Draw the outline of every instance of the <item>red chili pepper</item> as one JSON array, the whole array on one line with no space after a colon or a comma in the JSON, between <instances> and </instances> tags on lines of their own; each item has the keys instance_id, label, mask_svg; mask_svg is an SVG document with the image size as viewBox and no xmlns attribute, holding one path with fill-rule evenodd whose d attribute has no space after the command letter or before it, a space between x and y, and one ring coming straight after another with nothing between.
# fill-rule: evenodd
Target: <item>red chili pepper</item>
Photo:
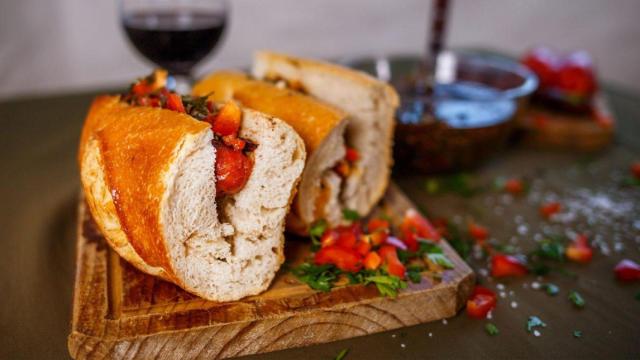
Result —
<instances>
[{"instance_id":1,"label":"red chili pepper","mask_svg":"<svg viewBox=\"0 0 640 360\"><path fill-rule=\"evenodd\" d=\"M614 272L617 278L622 281L635 281L640 280L640 265L633 261L628 259L624 259L617 264L614 269Z\"/></svg>"},{"instance_id":2,"label":"red chili pepper","mask_svg":"<svg viewBox=\"0 0 640 360\"><path fill-rule=\"evenodd\" d=\"M413 251L417 250L417 237L431 240L435 242L440 241L440 235L426 218L425 218L414 209L408 209L400 226L400 230L403 236L402 240L406 243L409 248Z\"/></svg>"},{"instance_id":3,"label":"red chili pepper","mask_svg":"<svg viewBox=\"0 0 640 360\"><path fill-rule=\"evenodd\" d=\"M167 109L183 113L185 112L185 109L181 98L179 94L174 93L170 93L167 97L166 107Z\"/></svg>"},{"instance_id":4,"label":"red chili pepper","mask_svg":"<svg viewBox=\"0 0 640 360\"><path fill-rule=\"evenodd\" d=\"M575 262L582 263L586 263L590 262L593 256L593 251L589 245L587 237L584 235L578 235L570 245L566 249L565 254L568 259Z\"/></svg>"},{"instance_id":5,"label":"red chili pepper","mask_svg":"<svg viewBox=\"0 0 640 360\"><path fill-rule=\"evenodd\" d=\"M352 249L348 249L335 245L332 245L321 248L315 255L314 262L318 265L333 264L341 270L349 272L358 272L362 267L362 257L359 253Z\"/></svg>"},{"instance_id":6,"label":"red chili pepper","mask_svg":"<svg viewBox=\"0 0 640 360\"><path fill-rule=\"evenodd\" d=\"M640 161L635 161L631 166L630 170L633 175L636 179L640 179Z\"/></svg>"},{"instance_id":7,"label":"red chili pepper","mask_svg":"<svg viewBox=\"0 0 640 360\"><path fill-rule=\"evenodd\" d=\"M364 265L365 269L371 270L375 270L376 269L381 265L382 261L382 260L379 254L375 251L370 251L372 252L368 253L364 259Z\"/></svg>"},{"instance_id":8,"label":"red chili pepper","mask_svg":"<svg viewBox=\"0 0 640 360\"><path fill-rule=\"evenodd\" d=\"M506 181L504 185L504 189L508 192L515 195L522 193L524 189L524 186L521 180L513 178L506 180Z\"/></svg>"},{"instance_id":9,"label":"red chili pepper","mask_svg":"<svg viewBox=\"0 0 640 360\"><path fill-rule=\"evenodd\" d=\"M347 147L346 149L346 153L345 157L347 161L352 163L356 162L359 158L360 157L358 152L355 148Z\"/></svg>"},{"instance_id":10,"label":"red chili pepper","mask_svg":"<svg viewBox=\"0 0 640 360\"><path fill-rule=\"evenodd\" d=\"M467 301L467 308L466 308L468 316L475 318L482 319L486 318L487 314L496 306L497 300L496 294L491 290L478 285L476 285L471 295Z\"/></svg>"},{"instance_id":11,"label":"red chili pepper","mask_svg":"<svg viewBox=\"0 0 640 360\"><path fill-rule=\"evenodd\" d=\"M557 213L561 211L562 207L560 203L558 202L550 202L541 206L539 210L541 215L546 219L550 218Z\"/></svg>"},{"instance_id":12,"label":"red chili pepper","mask_svg":"<svg viewBox=\"0 0 640 360\"><path fill-rule=\"evenodd\" d=\"M488 238L489 232L486 228L476 223L472 222L470 222L468 228L469 234L477 241L482 243L483 242Z\"/></svg>"},{"instance_id":13,"label":"red chili pepper","mask_svg":"<svg viewBox=\"0 0 640 360\"><path fill-rule=\"evenodd\" d=\"M379 254L382 258L389 274L404 278L406 270L405 267L399 259L397 255L397 251L395 247L390 245L382 245L378 251Z\"/></svg>"},{"instance_id":14,"label":"red chili pepper","mask_svg":"<svg viewBox=\"0 0 640 360\"><path fill-rule=\"evenodd\" d=\"M491 257L491 270L492 276L497 277L520 276L526 275L528 272L528 270L524 263L516 257L510 255L498 254Z\"/></svg>"},{"instance_id":15,"label":"red chili pepper","mask_svg":"<svg viewBox=\"0 0 640 360\"><path fill-rule=\"evenodd\" d=\"M233 135L237 135L240 127L242 116L242 111L238 105L232 101L228 101L215 116L209 116L204 120L212 124L212 128L213 132L221 136Z\"/></svg>"}]
</instances>

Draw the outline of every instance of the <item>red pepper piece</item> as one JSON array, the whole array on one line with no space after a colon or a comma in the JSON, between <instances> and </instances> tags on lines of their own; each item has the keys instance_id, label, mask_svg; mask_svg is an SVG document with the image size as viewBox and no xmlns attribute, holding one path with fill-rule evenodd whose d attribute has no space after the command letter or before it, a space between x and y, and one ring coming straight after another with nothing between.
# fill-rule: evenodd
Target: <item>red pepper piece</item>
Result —
<instances>
[{"instance_id":1,"label":"red pepper piece","mask_svg":"<svg viewBox=\"0 0 640 360\"><path fill-rule=\"evenodd\" d=\"M569 260L580 263L586 263L590 262L593 256L593 251L589 245L587 237L583 235L578 235L570 245L566 247L565 254Z\"/></svg>"},{"instance_id":2,"label":"red pepper piece","mask_svg":"<svg viewBox=\"0 0 640 360\"><path fill-rule=\"evenodd\" d=\"M387 271L390 275L394 275L399 277L404 278L406 270L404 265L399 259L397 255L397 251L395 247L390 245L382 245L378 251L384 262L387 267Z\"/></svg>"},{"instance_id":3,"label":"red pepper piece","mask_svg":"<svg viewBox=\"0 0 640 360\"><path fill-rule=\"evenodd\" d=\"M506 191L514 195L520 194L524 191L524 187L523 183L520 179L512 178L505 181L504 188Z\"/></svg>"},{"instance_id":4,"label":"red pepper piece","mask_svg":"<svg viewBox=\"0 0 640 360\"><path fill-rule=\"evenodd\" d=\"M379 254L375 251L372 251L366 255L363 262L364 264L365 269L371 270L375 270L381 265L382 261L382 260Z\"/></svg>"},{"instance_id":5,"label":"red pepper piece","mask_svg":"<svg viewBox=\"0 0 640 360\"><path fill-rule=\"evenodd\" d=\"M495 293L489 289L477 285L474 289L471 295L467 301L467 306L466 310L468 315L473 318L484 319L491 310L495 307L497 302L497 298Z\"/></svg>"},{"instance_id":6,"label":"red pepper piece","mask_svg":"<svg viewBox=\"0 0 640 360\"><path fill-rule=\"evenodd\" d=\"M215 165L216 183L216 195L219 196L227 194L233 194L241 190L245 185L248 180L252 170L253 164L252 160L240 151L237 151L223 144L214 142L214 146L216 150L216 161Z\"/></svg>"},{"instance_id":7,"label":"red pepper piece","mask_svg":"<svg viewBox=\"0 0 640 360\"><path fill-rule=\"evenodd\" d=\"M221 136L236 135L237 137L240 126L242 117L242 111L238 105L234 101L229 101L224 105L216 115L207 117L204 121L211 123L213 132Z\"/></svg>"},{"instance_id":8,"label":"red pepper piece","mask_svg":"<svg viewBox=\"0 0 640 360\"><path fill-rule=\"evenodd\" d=\"M481 243L485 241L488 237L489 233L488 229L476 223L472 222L470 222L468 228L469 234L477 241Z\"/></svg>"},{"instance_id":9,"label":"red pepper piece","mask_svg":"<svg viewBox=\"0 0 640 360\"><path fill-rule=\"evenodd\" d=\"M557 213L561 211L562 207L560 203L558 202L550 202L541 206L539 210L541 215L546 219L550 218Z\"/></svg>"},{"instance_id":10,"label":"red pepper piece","mask_svg":"<svg viewBox=\"0 0 640 360\"><path fill-rule=\"evenodd\" d=\"M360 157L358 152L355 148L347 147L346 149L346 153L345 158L347 161L352 163L356 162L359 158Z\"/></svg>"},{"instance_id":11,"label":"red pepper piece","mask_svg":"<svg viewBox=\"0 0 640 360\"><path fill-rule=\"evenodd\" d=\"M183 113L185 113L185 109L181 98L179 94L173 93L169 93L167 97L166 107L167 109Z\"/></svg>"},{"instance_id":12,"label":"red pepper piece","mask_svg":"<svg viewBox=\"0 0 640 360\"><path fill-rule=\"evenodd\" d=\"M348 249L335 245L331 245L321 248L315 255L314 262L318 265L333 264L341 270L349 272L357 272L363 267L362 257L359 253L352 249Z\"/></svg>"},{"instance_id":13,"label":"red pepper piece","mask_svg":"<svg viewBox=\"0 0 640 360\"><path fill-rule=\"evenodd\" d=\"M497 277L520 276L526 275L528 272L528 270L524 263L516 257L510 255L498 254L491 257L491 270L492 276Z\"/></svg>"},{"instance_id":14,"label":"red pepper piece","mask_svg":"<svg viewBox=\"0 0 640 360\"><path fill-rule=\"evenodd\" d=\"M628 259L624 259L617 264L614 269L614 272L617 278L622 281L635 281L640 280L640 265L633 261Z\"/></svg>"},{"instance_id":15,"label":"red pepper piece","mask_svg":"<svg viewBox=\"0 0 640 360\"><path fill-rule=\"evenodd\" d=\"M403 239L409 248L415 247L417 250L417 237L431 240L435 242L440 241L440 235L431 224L430 222L414 209L409 209L405 214L404 218L400 226L400 230L403 236Z\"/></svg>"}]
</instances>

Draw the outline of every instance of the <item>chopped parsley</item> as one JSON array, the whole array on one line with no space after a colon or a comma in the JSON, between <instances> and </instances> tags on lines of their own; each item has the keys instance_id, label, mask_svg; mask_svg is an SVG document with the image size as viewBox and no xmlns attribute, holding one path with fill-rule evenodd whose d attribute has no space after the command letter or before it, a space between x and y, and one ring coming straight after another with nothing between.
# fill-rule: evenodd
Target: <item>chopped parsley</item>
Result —
<instances>
[{"instance_id":1,"label":"chopped parsley","mask_svg":"<svg viewBox=\"0 0 640 360\"><path fill-rule=\"evenodd\" d=\"M312 243L312 250L315 251L320 248L320 239L326 230L328 226L326 220L321 219L313 223L309 231Z\"/></svg>"},{"instance_id":2,"label":"chopped parsley","mask_svg":"<svg viewBox=\"0 0 640 360\"><path fill-rule=\"evenodd\" d=\"M576 291L571 291L568 298L577 308L584 308L586 302L585 301L583 297Z\"/></svg>"},{"instance_id":3,"label":"chopped parsley","mask_svg":"<svg viewBox=\"0 0 640 360\"><path fill-rule=\"evenodd\" d=\"M548 295L553 296L557 295L559 292L559 288L557 285L550 283L548 283L542 286Z\"/></svg>"},{"instance_id":4,"label":"chopped parsley","mask_svg":"<svg viewBox=\"0 0 640 360\"><path fill-rule=\"evenodd\" d=\"M308 263L304 263L292 269L292 273L301 281L305 283L315 290L326 292L330 291L338 277L340 271L332 265L316 265Z\"/></svg>"},{"instance_id":5,"label":"chopped parsley","mask_svg":"<svg viewBox=\"0 0 640 360\"><path fill-rule=\"evenodd\" d=\"M343 218L348 221L357 221L360 219L360 215L354 210L349 209L345 208L342 212L343 212Z\"/></svg>"},{"instance_id":6,"label":"chopped parsley","mask_svg":"<svg viewBox=\"0 0 640 360\"><path fill-rule=\"evenodd\" d=\"M419 266L412 265L407 267L406 274L407 278L413 283L420 283L422 279L422 268Z\"/></svg>"},{"instance_id":7,"label":"chopped parsley","mask_svg":"<svg viewBox=\"0 0 640 360\"><path fill-rule=\"evenodd\" d=\"M485 325L485 329L487 333L491 336L495 336L495 335L499 334L499 330L495 324L491 323L488 323Z\"/></svg>"},{"instance_id":8,"label":"chopped parsley","mask_svg":"<svg viewBox=\"0 0 640 360\"><path fill-rule=\"evenodd\" d=\"M349 349L342 349L335 358L335 360L343 360L345 358L349 351Z\"/></svg>"},{"instance_id":9,"label":"chopped parsley","mask_svg":"<svg viewBox=\"0 0 640 360\"><path fill-rule=\"evenodd\" d=\"M529 316L526 326L527 331L531 333L537 327L546 327L546 325L539 317L535 316Z\"/></svg>"},{"instance_id":10,"label":"chopped parsley","mask_svg":"<svg viewBox=\"0 0 640 360\"><path fill-rule=\"evenodd\" d=\"M555 237L550 237L544 240L540 243L536 254L542 258L559 261L564 261L565 247L564 242L561 238Z\"/></svg>"},{"instance_id":11,"label":"chopped parsley","mask_svg":"<svg viewBox=\"0 0 640 360\"><path fill-rule=\"evenodd\" d=\"M431 253L427 255L427 257L430 261L446 269L452 269L454 268L454 264L443 254L433 253Z\"/></svg>"},{"instance_id":12,"label":"chopped parsley","mask_svg":"<svg viewBox=\"0 0 640 360\"><path fill-rule=\"evenodd\" d=\"M576 338L581 338L583 335L582 331L578 330L574 330L573 333L573 337Z\"/></svg>"},{"instance_id":13,"label":"chopped parsley","mask_svg":"<svg viewBox=\"0 0 640 360\"><path fill-rule=\"evenodd\" d=\"M399 290L407 287L407 283L401 279L396 276L388 275L383 275L366 276L364 279L364 284L367 285L371 283L375 284L377 288L381 295L391 297L396 297Z\"/></svg>"}]
</instances>

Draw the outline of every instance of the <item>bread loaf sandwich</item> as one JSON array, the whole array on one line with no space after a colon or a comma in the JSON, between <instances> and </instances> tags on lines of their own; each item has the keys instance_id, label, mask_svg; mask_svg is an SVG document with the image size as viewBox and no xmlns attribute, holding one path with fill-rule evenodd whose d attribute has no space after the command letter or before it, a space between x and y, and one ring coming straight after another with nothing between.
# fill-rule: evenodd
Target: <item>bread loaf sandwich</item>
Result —
<instances>
[{"instance_id":1,"label":"bread loaf sandwich","mask_svg":"<svg viewBox=\"0 0 640 360\"><path fill-rule=\"evenodd\" d=\"M78 157L82 184L88 208L110 246L121 256L140 270L172 282L190 292L209 300L228 301L259 293L267 288L283 261L284 220L304 166L306 155L303 142L293 129L284 122L273 117L229 103L219 106L203 98L181 97L164 87L162 72L152 77L140 80L126 96L100 96L92 103L82 131Z\"/></svg>"},{"instance_id":2,"label":"bread loaf sandwich","mask_svg":"<svg viewBox=\"0 0 640 360\"><path fill-rule=\"evenodd\" d=\"M273 115L286 121L298 132L305 142L308 158L297 195L287 222L288 230L305 235L316 221L324 219L333 227L343 222L343 211L349 209L363 215L368 214L385 192L389 179L392 162L392 145L395 110L398 105L398 96L390 86L364 73L333 64L314 60L303 59L267 52L259 52L255 57L251 76L239 72L225 71L215 73L205 78L194 86L193 93L200 96L209 96L217 101L233 99L250 108Z\"/></svg>"}]
</instances>

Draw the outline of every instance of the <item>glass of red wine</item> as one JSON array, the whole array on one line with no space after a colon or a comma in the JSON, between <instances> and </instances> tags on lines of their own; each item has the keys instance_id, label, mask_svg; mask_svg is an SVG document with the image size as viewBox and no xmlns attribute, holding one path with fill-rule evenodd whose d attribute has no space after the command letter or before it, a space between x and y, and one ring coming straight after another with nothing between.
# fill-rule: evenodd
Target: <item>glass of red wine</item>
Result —
<instances>
[{"instance_id":1,"label":"glass of red wine","mask_svg":"<svg viewBox=\"0 0 640 360\"><path fill-rule=\"evenodd\" d=\"M211 53L222 38L227 21L228 4L226 0L120 0L120 15L123 27L130 41L141 55L155 64L168 70L176 82L175 86L178 91L184 92L189 91L192 80L192 72L195 66Z\"/></svg>"}]
</instances>

